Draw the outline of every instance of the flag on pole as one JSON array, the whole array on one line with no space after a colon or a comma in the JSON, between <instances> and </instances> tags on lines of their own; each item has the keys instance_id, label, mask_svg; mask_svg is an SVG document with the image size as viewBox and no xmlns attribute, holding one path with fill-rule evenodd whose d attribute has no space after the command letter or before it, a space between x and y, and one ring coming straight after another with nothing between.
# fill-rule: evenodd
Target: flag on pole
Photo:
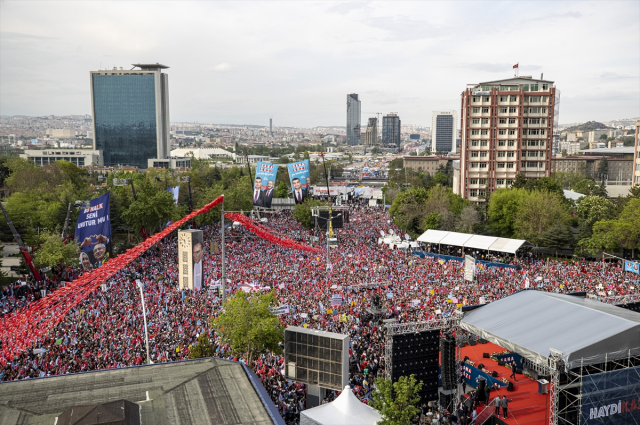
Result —
<instances>
[{"instance_id":1,"label":"flag on pole","mask_svg":"<svg viewBox=\"0 0 640 425\"><path fill-rule=\"evenodd\" d=\"M513 69L519 68L519 63L514 65L513 64Z\"/></svg>"}]
</instances>

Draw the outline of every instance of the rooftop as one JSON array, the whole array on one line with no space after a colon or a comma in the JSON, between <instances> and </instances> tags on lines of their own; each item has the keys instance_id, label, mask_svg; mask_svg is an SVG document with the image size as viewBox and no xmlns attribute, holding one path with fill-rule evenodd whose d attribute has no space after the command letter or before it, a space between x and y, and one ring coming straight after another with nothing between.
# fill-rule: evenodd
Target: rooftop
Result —
<instances>
[{"instance_id":1,"label":"rooftop","mask_svg":"<svg viewBox=\"0 0 640 425\"><path fill-rule=\"evenodd\" d=\"M107 403L117 400L126 400L140 406L141 425L198 424L254 424L259 425L284 424L276 409L257 376L240 363L213 358L202 359L82 373L0 383L0 423L51 424L69 407L82 405Z\"/></svg>"},{"instance_id":2,"label":"rooftop","mask_svg":"<svg viewBox=\"0 0 640 425\"><path fill-rule=\"evenodd\" d=\"M634 147L633 146L629 147L605 148L587 149L578 151L589 155L598 154L606 155L623 154L634 154Z\"/></svg>"},{"instance_id":3,"label":"rooftop","mask_svg":"<svg viewBox=\"0 0 640 425\"><path fill-rule=\"evenodd\" d=\"M132 64L132 66L137 67L143 70L158 70L167 69L170 67L157 63L155 64Z\"/></svg>"}]
</instances>

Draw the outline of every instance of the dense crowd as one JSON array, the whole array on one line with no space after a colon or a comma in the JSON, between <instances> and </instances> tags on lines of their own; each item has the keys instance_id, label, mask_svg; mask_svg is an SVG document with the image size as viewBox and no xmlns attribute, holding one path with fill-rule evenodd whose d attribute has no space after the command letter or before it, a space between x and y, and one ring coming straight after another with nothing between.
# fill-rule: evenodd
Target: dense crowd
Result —
<instances>
[{"instance_id":1,"label":"dense crowd","mask_svg":"<svg viewBox=\"0 0 640 425\"><path fill-rule=\"evenodd\" d=\"M263 240L237 226L229 226L226 232L227 284L230 290L274 291L280 304L289 306L289 313L280 317L288 325L301 326L350 335L350 383L355 394L365 402L370 400L374 378L385 375L384 352L385 332L367 311L379 297L385 318L394 318L402 322L419 321L450 314L460 305L472 305L495 300L527 287L556 292L586 291L601 295L618 295L638 292L639 280L623 272L617 263L542 260L528 254L498 258L518 268L478 267L476 282L465 282L462 263L434 258L419 258L406 251L390 248L378 242L380 231L402 233L389 222L386 210L352 204L349 223L337 231L339 246L331 250L328 268L326 255L286 249ZM151 360L157 363L186 359L190 346L205 332L215 346L216 356L244 362L243 353L233 353L210 328L210 320L219 312L221 301L217 290L208 290L221 282L220 255L206 250L204 262L205 290L190 293L177 289L177 241L175 235L167 238L120 272L72 310L45 338L0 368L0 380L5 381L143 364L146 360L141 302L135 281L142 280L147 312ZM268 353L249 366L255 370L287 423L297 423L300 411L305 408L305 386L284 379L284 357ZM323 246L322 232L305 229L286 211L269 217L266 225L276 233L310 245ZM38 296L38 290L19 299L4 292L3 305L24 305ZM204 241L220 241L220 225L204 227ZM342 305L331 306L333 294L342 294ZM57 281L70 277L68 269ZM330 393L324 403L334 398L337 393Z\"/></svg>"}]
</instances>

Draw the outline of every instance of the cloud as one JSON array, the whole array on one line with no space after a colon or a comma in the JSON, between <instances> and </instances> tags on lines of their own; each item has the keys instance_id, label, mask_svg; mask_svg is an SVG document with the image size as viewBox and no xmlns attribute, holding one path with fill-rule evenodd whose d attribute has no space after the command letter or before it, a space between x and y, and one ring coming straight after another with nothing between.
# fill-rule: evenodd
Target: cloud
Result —
<instances>
[{"instance_id":1,"label":"cloud","mask_svg":"<svg viewBox=\"0 0 640 425\"><path fill-rule=\"evenodd\" d=\"M229 63L224 62L217 65L212 68L215 71L223 72L229 70L231 66Z\"/></svg>"},{"instance_id":2,"label":"cloud","mask_svg":"<svg viewBox=\"0 0 640 425\"><path fill-rule=\"evenodd\" d=\"M542 16L530 18L523 22L546 21L556 21L560 19L573 18L577 19L582 17L582 14L580 12L568 11L564 13L555 13L547 14Z\"/></svg>"},{"instance_id":3,"label":"cloud","mask_svg":"<svg viewBox=\"0 0 640 425\"><path fill-rule=\"evenodd\" d=\"M612 72L605 72L601 74L599 78L604 79L614 80L623 79L632 79L639 78L636 76L630 76L622 75Z\"/></svg>"}]
</instances>

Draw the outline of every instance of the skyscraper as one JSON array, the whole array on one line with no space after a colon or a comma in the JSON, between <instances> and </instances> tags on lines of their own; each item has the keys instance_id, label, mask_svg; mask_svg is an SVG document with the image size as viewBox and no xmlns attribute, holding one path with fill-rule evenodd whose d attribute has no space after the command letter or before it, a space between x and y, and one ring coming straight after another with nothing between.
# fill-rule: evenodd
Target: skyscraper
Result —
<instances>
[{"instance_id":1,"label":"skyscraper","mask_svg":"<svg viewBox=\"0 0 640 425\"><path fill-rule=\"evenodd\" d=\"M517 174L522 173L527 179L546 177L550 176L552 140L558 114L559 94L552 81L531 79L532 77L521 76L516 78L480 83L468 88L462 93L461 122L461 144L459 176L454 168L454 192L462 195L465 199L473 201L484 201L495 189L507 187L513 183Z\"/></svg>"},{"instance_id":2,"label":"skyscraper","mask_svg":"<svg viewBox=\"0 0 640 425\"><path fill-rule=\"evenodd\" d=\"M360 145L361 123L361 103L358 99L358 94L347 94L347 107L346 140L348 145Z\"/></svg>"},{"instance_id":3,"label":"skyscraper","mask_svg":"<svg viewBox=\"0 0 640 425\"><path fill-rule=\"evenodd\" d=\"M273 135L272 126L272 118L270 118L270 126L269 124L270 131L270 135Z\"/></svg>"},{"instance_id":4,"label":"skyscraper","mask_svg":"<svg viewBox=\"0 0 640 425\"><path fill-rule=\"evenodd\" d=\"M368 146L372 146L377 144L378 135L377 124L377 118L368 118L368 124L366 130L365 137L365 141L364 145Z\"/></svg>"},{"instance_id":5,"label":"skyscraper","mask_svg":"<svg viewBox=\"0 0 640 425\"><path fill-rule=\"evenodd\" d=\"M103 150L104 166L127 165L146 169L149 159L163 159L168 157L170 136L168 76L161 71L169 67L159 64L133 64L136 69L128 70L119 69L94 71L90 72L94 140L93 147L97 150Z\"/></svg>"},{"instance_id":6,"label":"skyscraper","mask_svg":"<svg viewBox=\"0 0 640 425\"><path fill-rule=\"evenodd\" d=\"M390 113L382 117L383 118L382 141L383 145L387 146L394 145L399 147L401 142L400 136L401 132L401 121L397 113Z\"/></svg>"},{"instance_id":7,"label":"skyscraper","mask_svg":"<svg viewBox=\"0 0 640 425\"><path fill-rule=\"evenodd\" d=\"M434 111L432 117L432 140L431 149L437 152L443 153L456 152L456 139L457 133L456 129L457 123L457 111Z\"/></svg>"}]
</instances>

